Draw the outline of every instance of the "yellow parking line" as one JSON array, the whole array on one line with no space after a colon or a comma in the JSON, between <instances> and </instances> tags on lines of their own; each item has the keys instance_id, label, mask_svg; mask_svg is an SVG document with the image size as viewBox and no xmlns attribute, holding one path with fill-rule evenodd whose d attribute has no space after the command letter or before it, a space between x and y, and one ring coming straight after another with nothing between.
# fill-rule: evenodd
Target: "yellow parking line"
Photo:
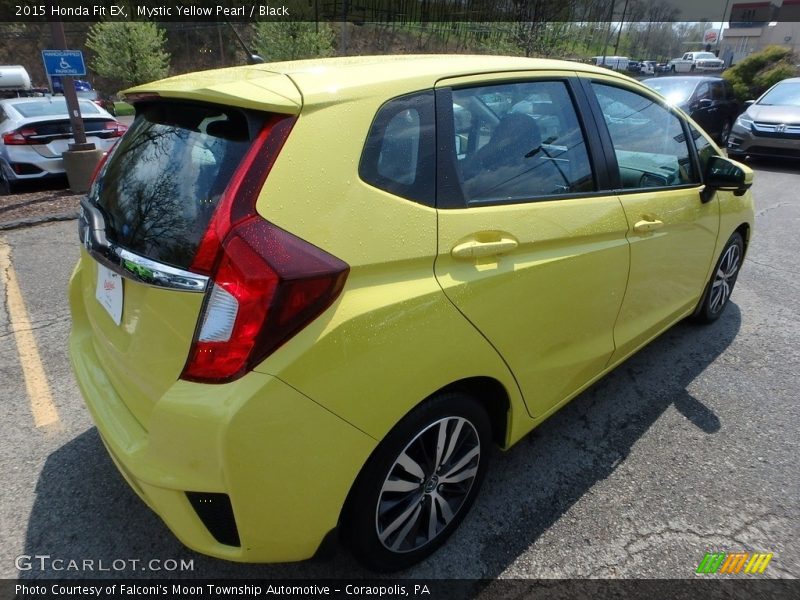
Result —
<instances>
[{"instance_id":1,"label":"yellow parking line","mask_svg":"<svg viewBox=\"0 0 800 600\"><path fill-rule=\"evenodd\" d=\"M0 238L0 273L4 281L10 323L15 339L35 426L43 427L59 422L59 417L45 373L14 268L12 264L10 247Z\"/></svg>"}]
</instances>

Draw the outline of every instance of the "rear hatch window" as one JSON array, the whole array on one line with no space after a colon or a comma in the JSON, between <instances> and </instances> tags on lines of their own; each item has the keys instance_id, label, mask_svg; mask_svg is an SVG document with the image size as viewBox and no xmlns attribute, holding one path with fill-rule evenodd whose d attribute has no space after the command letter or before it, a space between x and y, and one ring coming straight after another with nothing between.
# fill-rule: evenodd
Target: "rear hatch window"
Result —
<instances>
[{"instance_id":1,"label":"rear hatch window","mask_svg":"<svg viewBox=\"0 0 800 600\"><path fill-rule=\"evenodd\" d=\"M235 108L184 102L156 101L137 105L137 116L129 131L120 142L102 173L89 192L89 200L100 209L105 220L106 235L113 244L162 263L185 269L189 267L222 194L263 122L263 117Z\"/></svg>"},{"instance_id":2,"label":"rear hatch window","mask_svg":"<svg viewBox=\"0 0 800 600\"><path fill-rule=\"evenodd\" d=\"M33 101L24 101L11 104L13 108L25 118L34 118L54 116L69 116L69 111L66 104L66 100L62 98L54 98L49 100ZM100 115L100 111L94 103L86 100L79 100L79 109L82 116Z\"/></svg>"}]
</instances>

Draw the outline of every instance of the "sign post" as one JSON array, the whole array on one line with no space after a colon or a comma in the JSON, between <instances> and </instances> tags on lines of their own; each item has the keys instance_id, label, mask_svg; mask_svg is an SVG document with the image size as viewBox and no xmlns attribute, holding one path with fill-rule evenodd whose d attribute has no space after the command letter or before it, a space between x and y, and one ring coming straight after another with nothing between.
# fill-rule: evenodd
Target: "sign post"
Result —
<instances>
[{"instance_id":1,"label":"sign post","mask_svg":"<svg viewBox=\"0 0 800 600\"><path fill-rule=\"evenodd\" d=\"M85 75L86 71L83 59L82 52L75 50L58 49L60 50L43 50L42 55L46 72L49 77L58 76L62 78L63 92L66 102L75 143L70 145L70 150L89 150L94 149L93 143L88 148L85 133L85 129L80 114L78 101L72 78L74 76ZM53 22L51 26L55 45L65 47L66 43L62 24Z\"/></svg>"},{"instance_id":2,"label":"sign post","mask_svg":"<svg viewBox=\"0 0 800 600\"><path fill-rule=\"evenodd\" d=\"M78 51L66 49L66 40L62 22L51 22L51 34L56 50L44 50L42 54L46 72L50 77L57 75L62 77L64 94L73 135L74 143L69 145L69 149L63 153L64 166L71 189L77 193L87 192L94 168L102 156L102 151L95 148L94 143L87 143L83 121L81 117L78 100L72 77L86 74L82 53Z\"/></svg>"}]
</instances>

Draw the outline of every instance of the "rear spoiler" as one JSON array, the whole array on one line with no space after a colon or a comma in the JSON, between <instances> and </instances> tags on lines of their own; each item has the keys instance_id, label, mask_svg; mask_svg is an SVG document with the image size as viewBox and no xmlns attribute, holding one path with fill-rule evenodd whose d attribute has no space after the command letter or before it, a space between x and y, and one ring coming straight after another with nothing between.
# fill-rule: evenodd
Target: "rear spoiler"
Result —
<instances>
[{"instance_id":1,"label":"rear spoiler","mask_svg":"<svg viewBox=\"0 0 800 600\"><path fill-rule=\"evenodd\" d=\"M246 67L236 67L181 75L124 90L121 94L128 101L133 103L147 99L162 98L183 99L222 104L247 109L293 115L299 114L303 103L303 98L294 82L287 75L268 70L267 65L254 65Z\"/></svg>"}]
</instances>

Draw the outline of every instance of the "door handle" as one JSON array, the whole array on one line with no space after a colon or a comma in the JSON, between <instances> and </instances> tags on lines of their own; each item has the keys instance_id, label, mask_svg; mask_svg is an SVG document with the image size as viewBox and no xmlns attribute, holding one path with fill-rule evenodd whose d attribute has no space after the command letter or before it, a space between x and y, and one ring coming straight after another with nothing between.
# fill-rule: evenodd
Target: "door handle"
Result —
<instances>
[{"instance_id":1,"label":"door handle","mask_svg":"<svg viewBox=\"0 0 800 600\"><path fill-rule=\"evenodd\" d=\"M467 259L485 257L499 255L511 251L518 246L518 241L510 237L503 237L498 240L488 241L482 241L475 239L470 239L455 246L451 249L451 254L454 258L461 259Z\"/></svg>"},{"instance_id":2,"label":"door handle","mask_svg":"<svg viewBox=\"0 0 800 600\"><path fill-rule=\"evenodd\" d=\"M664 225L662 221L658 220L640 220L634 224L633 231L640 232L650 232L656 230L660 228Z\"/></svg>"}]
</instances>

